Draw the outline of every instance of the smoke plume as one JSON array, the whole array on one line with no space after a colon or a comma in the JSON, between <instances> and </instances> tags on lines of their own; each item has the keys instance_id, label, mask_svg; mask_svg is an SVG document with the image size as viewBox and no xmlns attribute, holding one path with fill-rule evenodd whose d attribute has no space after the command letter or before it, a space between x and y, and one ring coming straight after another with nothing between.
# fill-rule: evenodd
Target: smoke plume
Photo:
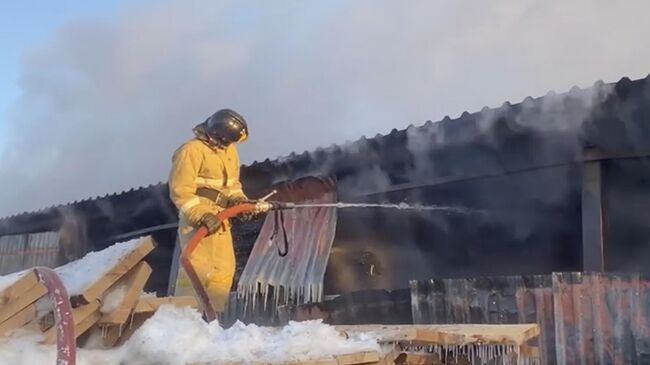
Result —
<instances>
[{"instance_id":1,"label":"smoke plume","mask_svg":"<svg viewBox=\"0 0 650 365\"><path fill-rule=\"evenodd\" d=\"M20 80L21 98L13 107L0 148L0 216L166 180L173 150L190 136L190 128L220 107L232 107L248 117L252 137L240 150L244 163L322 146L424 122L510 100L517 102L528 95L539 96L551 89L566 90L575 84L586 87L598 79L613 81L625 75L635 78L647 75L650 51L641 41L650 37L650 27L646 21L650 3L641 0L622 3L583 1L510 1L488 2L430 1L401 2L349 1L326 2L168 1L131 4L114 17L75 19L56 31L47 42L24 54Z\"/></svg>"}]
</instances>

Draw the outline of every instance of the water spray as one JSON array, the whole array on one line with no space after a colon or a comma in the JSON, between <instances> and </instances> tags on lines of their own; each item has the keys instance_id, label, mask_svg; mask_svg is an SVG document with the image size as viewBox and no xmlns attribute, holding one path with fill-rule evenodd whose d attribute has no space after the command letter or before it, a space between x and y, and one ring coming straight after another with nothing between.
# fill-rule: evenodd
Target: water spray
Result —
<instances>
[{"instance_id":1,"label":"water spray","mask_svg":"<svg viewBox=\"0 0 650 365\"><path fill-rule=\"evenodd\" d=\"M337 209L352 208L364 208L387 209L407 210L428 211L440 211L448 213L467 214L475 213L478 211L466 208L432 205L411 204L403 203L348 203L344 202L330 203L303 203L281 202L267 202L267 200L277 192L275 190L257 201L258 212L264 212L272 210L306 209L315 208L333 208Z\"/></svg>"}]
</instances>

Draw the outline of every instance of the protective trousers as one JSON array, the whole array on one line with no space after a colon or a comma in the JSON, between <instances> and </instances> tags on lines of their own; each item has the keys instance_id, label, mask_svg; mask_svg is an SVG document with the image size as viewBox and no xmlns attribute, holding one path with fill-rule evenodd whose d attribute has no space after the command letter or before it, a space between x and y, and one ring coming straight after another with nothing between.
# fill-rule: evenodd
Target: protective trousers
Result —
<instances>
[{"instance_id":1,"label":"protective trousers","mask_svg":"<svg viewBox=\"0 0 650 365\"><path fill-rule=\"evenodd\" d=\"M198 245L190 257L190 261L207 293L213 309L218 313L224 313L233 281L236 264L232 239L229 224L225 223L220 227L219 231L204 238ZM175 296L196 295L186 271L179 268L175 292ZM180 245L182 250L197 230L181 214L178 233Z\"/></svg>"}]
</instances>

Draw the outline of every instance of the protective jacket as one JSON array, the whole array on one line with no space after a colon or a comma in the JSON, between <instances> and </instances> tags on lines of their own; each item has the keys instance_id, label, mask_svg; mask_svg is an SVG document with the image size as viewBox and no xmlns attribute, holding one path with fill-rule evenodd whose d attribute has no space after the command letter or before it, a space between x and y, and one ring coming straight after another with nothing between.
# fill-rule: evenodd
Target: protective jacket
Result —
<instances>
[{"instance_id":1,"label":"protective jacket","mask_svg":"<svg viewBox=\"0 0 650 365\"><path fill-rule=\"evenodd\" d=\"M245 198L239 178L240 163L236 147L232 144L224 148L216 147L208 143L202 125L194 128L195 138L184 143L173 155L169 183L170 197L179 210L179 220L178 237L182 249L197 230L200 219L207 213L217 213L225 208L199 192L206 188L218 192L228 198L239 196ZM213 308L218 312L223 312L231 289L236 265L229 222L224 222L220 230L216 233L208 236L200 242L190 259L209 296ZM195 294L190 282L184 270L179 270L175 291L175 295L191 295Z\"/></svg>"},{"instance_id":2,"label":"protective jacket","mask_svg":"<svg viewBox=\"0 0 650 365\"><path fill-rule=\"evenodd\" d=\"M181 213L193 224L197 224L205 213L217 213L223 209L216 204L214 200L198 195L197 190L201 188L209 188L220 192L226 197L240 196L245 198L240 181L240 162L235 145L232 144L224 148L213 147L203 137L202 125L194 129L197 137L183 144L174 154L172 161L172 168L169 180L170 195L172 200Z\"/></svg>"}]
</instances>

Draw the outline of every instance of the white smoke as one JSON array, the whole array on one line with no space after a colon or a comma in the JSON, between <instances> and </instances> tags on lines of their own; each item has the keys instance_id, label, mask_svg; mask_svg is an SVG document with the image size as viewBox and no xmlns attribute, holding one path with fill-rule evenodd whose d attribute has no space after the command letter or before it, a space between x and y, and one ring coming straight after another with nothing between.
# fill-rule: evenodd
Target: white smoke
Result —
<instances>
[{"instance_id":1,"label":"white smoke","mask_svg":"<svg viewBox=\"0 0 650 365\"><path fill-rule=\"evenodd\" d=\"M0 149L0 216L166 180L172 151L190 135L190 128L220 107L232 107L246 116L251 125L252 139L240 148L244 162L287 154L390 130L482 107L544 94L548 89L566 90L575 84L586 87L598 79L614 81L624 75L636 78L647 75L650 49L638 41L650 37L650 27L645 19L650 7L647 1L629 1L622 4L599 1L511 1L488 2L436 1L391 2L363 1L313 2L183 1L144 2L126 7L114 17L74 19L56 32L48 41L24 55L20 80L21 95L5 128L7 134Z\"/></svg>"}]
</instances>

